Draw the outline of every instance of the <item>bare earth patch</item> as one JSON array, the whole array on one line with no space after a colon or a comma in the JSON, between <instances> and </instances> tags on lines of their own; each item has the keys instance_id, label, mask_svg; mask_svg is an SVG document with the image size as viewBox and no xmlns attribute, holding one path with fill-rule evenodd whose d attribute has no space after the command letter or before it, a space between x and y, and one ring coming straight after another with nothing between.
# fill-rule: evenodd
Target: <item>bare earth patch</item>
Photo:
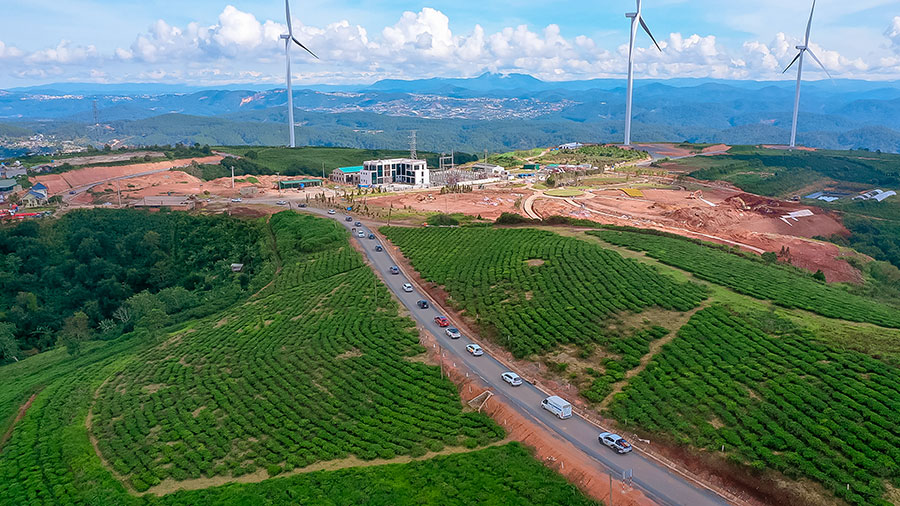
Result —
<instances>
[{"instance_id":1,"label":"bare earth patch","mask_svg":"<svg viewBox=\"0 0 900 506\"><path fill-rule=\"evenodd\" d=\"M335 357L337 359L343 360L346 359L363 356L363 354L360 350L356 348L352 348L352 349L345 352Z\"/></svg>"},{"instance_id":2,"label":"bare earth patch","mask_svg":"<svg viewBox=\"0 0 900 506\"><path fill-rule=\"evenodd\" d=\"M378 466L390 464L407 463L415 461L426 460L439 456L471 452L492 446L499 446L509 443L513 439L505 439L473 450L463 447L448 447L438 452L428 452L423 457L414 458L407 456L403 456L387 459L363 460L353 456L343 459L315 463L305 467L282 473L276 476L283 477L318 471L331 471L349 468ZM198 490L233 483L257 483L271 478L266 469L260 469L252 473L236 477L217 476L210 478L191 479L182 481L177 481L170 478L163 480L159 485L149 488L147 493L159 496L182 490Z\"/></svg>"},{"instance_id":3,"label":"bare earth patch","mask_svg":"<svg viewBox=\"0 0 900 506\"><path fill-rule=\"evenodd\" d=\"M542 259L530 259L526 261L526 262L529 266L534 267L545 265L546 261Z\"/></svg>"},{"instance_id":4,"label":"bare earth patch","mask_svg":"<svg viewBox=\"0 0 900 506\"><path fill-rule=\"evenodd\" d=\"M168 385L164 384L160 383L161 384L149 384L142 387L143 391L149 394L152 394L157 392Z\"/></svg>"},{"instance_id":5,"label":"bare earth patch","mask_svg":"<svg viewBox=\"0 0 900 506\"><path fill-rule=\"evenodd\" d=\"M29 399L21 406L18 413L8 429L4 435L0 439L0 448L2 448L7 441L8 441L12 434L16 424L23 418L36 397L37 393L31 395Z\"/></svg>"}]
</instances>

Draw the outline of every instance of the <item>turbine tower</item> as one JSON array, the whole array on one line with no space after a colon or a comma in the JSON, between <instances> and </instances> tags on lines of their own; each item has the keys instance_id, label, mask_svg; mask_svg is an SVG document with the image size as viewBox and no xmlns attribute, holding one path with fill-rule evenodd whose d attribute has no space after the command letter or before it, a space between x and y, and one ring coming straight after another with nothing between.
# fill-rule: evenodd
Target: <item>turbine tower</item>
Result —
<instances>
[{"instance_id":1,"label":"turbine tower","mask_svg":"<svg viewBox=\"0 0 900 506\"><path fill-rule=\"evenodd\" d=\"M790 148L796 148L796 138L799 109L800 91L802 76L803 59L804 53L808 53L811 58L819 65L829 78L831 77L826 68L809 47L810 32L815 6L815 0L813 0L812 7L807 27L803 45L796 46L798 52L795 57L782 73L786 73L794 63L798 63L795 101L794 106L790 145Z\"/></svg>"},{"instance_id":2,"label":"turbine tower","mask_svg":"<svg viewBox=\"0 0 900 506\"><path fill-rule=\"evenodd\" d=\"M295 147L295 139L292 90L291 62L290 55L291 42L295 43L315 58L318 59L316 55L296 39L293 34L292 27L289 0L285 0L286 18L288 33L280 36L285 42L286 74L286 81L288 112L289 136L289 145L291 148Z\"/></svg>"},{"instance_id":3,"label":"turbine tower","mask_svg":"<svg viewBox=\"0 0 900 506\"><path fill-rule=\"evenodd\" d=\"M631 146L632 103L633 91L633 80L634 48L638 25L640 25L660 51L662 50L642 18L641 5L641 0L636 0L636 12L632 13L626 13L625 16L631 19L631 24L630 39L628 57L627 83L625 136L624 145Z\"/></svg>"}]
</instances>

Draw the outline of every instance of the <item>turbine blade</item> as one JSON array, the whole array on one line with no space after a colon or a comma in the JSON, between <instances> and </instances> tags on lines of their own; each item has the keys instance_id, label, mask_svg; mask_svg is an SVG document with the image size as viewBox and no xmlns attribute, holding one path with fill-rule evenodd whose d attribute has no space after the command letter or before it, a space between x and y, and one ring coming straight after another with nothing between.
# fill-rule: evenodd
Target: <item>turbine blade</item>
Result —
<instances>
[{"instance_id":1,"label":"turbine blade","mask_svg":"<svg viewBox=\"0 0 900 506\"><path fill-rule=\"evenodd\" d=\"M807 49L808 54L812 57L815 62L819 65L829 78L833 81L834 79L822 63L815 55L810 49Z\"/></svg>"},{"instance_id":2,"label":"turbine blade","mask_svg":"<svg viewBox=\"0 0 900 506\"><path fill-rule=\"evenodd\" d=\"M784 70L783 73L786 73L800 57L802 53L802 51L800 51L791 62Z\"/></svg>"},{"instance_id":3,"label":"turbine blade","mask_svg":"<svg viewBox=\"0 0 900 506\"><path fill-rule=\"evenodd\" d=\"M319 59L319 57L309 49L297 40L295 37L291 36L292 41L295 43L303 49L305 50L316 59Z\"/></svg>"},{"instance_id":4,"label":"turbine blade","mask_svg":"<svg viewBox=\"0 0 900 506\"><path fill-rule=\"evenodd\" d=\"M643 18L639 16L639 18L640 24L644 30L648 35L656 46L659 51L661 52L662 51L659 45L654 37L650 31Z\"/></svg>"},{"instance_id":5,"label":"turbine blade","mask_svg":"<svg viewBox=\"0 0 900 506\"><path fill-rule=\"evenodd\" d=\"M805 45L808 46L809 42L811 27L815 6L815 0L813 0L811 11L806 31Z\"/></svg>"},{"instance_id":6,"label":"turbine blade","mask_svg":"<svg viewBox=\"0 0 900 506\"><path fill-rule=\"evenodd\" d=\"M292 29L291 16L290 11L289 0L285 0L286 17L286 21L289 35L293 36Z\"/></svg>"}]
</instances>

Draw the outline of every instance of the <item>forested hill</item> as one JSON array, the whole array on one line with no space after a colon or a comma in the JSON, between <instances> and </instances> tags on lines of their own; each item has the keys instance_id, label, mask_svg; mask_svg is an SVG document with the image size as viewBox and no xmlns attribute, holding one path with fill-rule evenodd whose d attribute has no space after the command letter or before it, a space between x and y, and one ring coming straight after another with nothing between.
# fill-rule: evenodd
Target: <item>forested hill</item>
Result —
<instances>
[{"instance_id":1,"label":"forested hill","mask_svg":"<svg viewBox=\"0 0 900 506\"><path fill-rule=\"evenodd\" d=\"M151 333L174 321L211 312L236 301L264 280L267 264L260 241L267 240L264 223L247 221L224 216L194 216L182 213L146 213L139 210L75 210L57 220L29 221L0 227L0 363L30 352L41 351L61 342L77 347L77 343L91 337L115 337L136 328ZM244 263L244 272L232 274L230 263ZM16 343L10 347L10 336Z\"/></svg>"}]
</instances>

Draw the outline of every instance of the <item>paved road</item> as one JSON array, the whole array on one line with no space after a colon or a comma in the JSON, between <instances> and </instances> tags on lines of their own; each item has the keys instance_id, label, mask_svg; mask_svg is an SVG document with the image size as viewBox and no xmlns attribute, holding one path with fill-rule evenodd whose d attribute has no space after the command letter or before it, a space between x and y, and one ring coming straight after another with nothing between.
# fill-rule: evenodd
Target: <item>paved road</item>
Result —
<instances>
[{"instance_id":1,"label":"paved road","mask_svg":"<svg viewBox=\"0 0 900 506\"><path fill-rule=\"evenodd\" d=\"M349 229L363 230L365 237L359 238L355 233L353 237L363 248L372 266L380 272L388 287L407 308L417 322L435 336L438 342L456 361L464 364L509 405L513 407L527 418L549 428L597 461L598 467L603 472L610 472L619 477L624 470L632 469L634 485L656 502L667 505L718 506L728 504L723 498L707 490L697 488L678 475L635 452L624 455L618 455L598 442L597 436L600 431L595 425L576 415L564 421L540 407L541 401L546 397L545 393L527 382L518 387L507 385L499 375L509 369L487 354L475 358L465 351L466 345L473 342L465 336L452 340L432 320L440 313L433 307L424 310L418 308L417 301L428 298L416 290L410 293L404 292L402 288L404 283L410 282L404 274L390 275L390 267L396 264L387 251L375 252L375 246L380 241L367 239L371 232L363 223L363 227L355 227L356 216L350 223L345 221L346 213L339 211L334 215L327 215L323 209L306 208L305 211L331 217L341 222Z\"/></svg>"}]
</instances>

